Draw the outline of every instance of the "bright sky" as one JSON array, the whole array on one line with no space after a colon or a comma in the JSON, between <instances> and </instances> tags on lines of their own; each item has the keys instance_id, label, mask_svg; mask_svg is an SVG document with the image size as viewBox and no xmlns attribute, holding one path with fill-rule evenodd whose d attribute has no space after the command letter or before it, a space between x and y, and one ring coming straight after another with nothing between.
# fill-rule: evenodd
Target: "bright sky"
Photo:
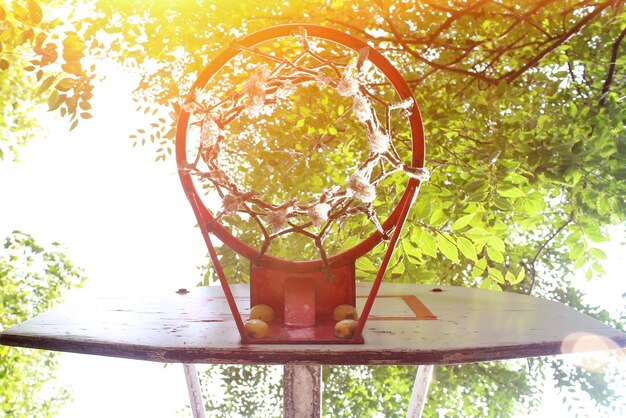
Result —
<instances>
[{"instance_id":1,"label":"bright sky","mask_svg":"<svg viewBox=\"0 0 626 418\"><path fill-rule=\"evenodd\" d=\"M21 151L21 163L0 165L0 194L4 203L0 220L0 234L3 238L15 229L27 232L43 242L59 241L66 244L71 261L85 269L88 278L82 291L116 292L122 290L136 293L147 287L171 291L184 287L194 287L199 279L197 266L204 263L205 246L200 234L194 227L195 219L181 188L173 161L166 163L154 163L155 153L148 147L133 149L128 136L143 117L136 114L129 95L130 87L128 76L117 74L104 82L95 92L94 119L81 123L73 133L67 133L67 123L46 122L48 140L34 140ZM164 369L163 364L73 354L61 354L59 378L73 390L75 402L64 409L60 417L171 417L187 403L187 397L182 367L176 364ZM67 297L79 297L81 293L76 292Z\"/></svg>"},{"instance_id":2,"label":"bright sky","mask_svg":"<svg viewBox=\"0 0 626 418\"><path fill-rule=\"evenodd\" d=\"M67 123L46 121L48 139L31 141L22 151L20 163L0 164L0 195L3 199L0 233L2 238L15 229L30 233L43 242L60 241L68 247L68 254L76 265L83 266L88 277L83 291L114 292L119 291L138 292L145 288L173 291L182 287L193 287L200 280L197 266L204 263L205 247L200 234L194 227L195 220L179 183L174 162L154 163L155 154L150 147L133 148L128 136L140 123L142 116L136 113L129 94L133 78L116 71L95 92L94 119L82 122L74 132L67 133ZM75 401L63 409L60 417L173 417L188 401L181 365L174 365L164 368L163 364L74 354L61 354L59 380L73 391ZM624 265L624 250L613 245L605 247L609 257L607 279L595 282L586 288L594 293L593 302L614 309L625 306L622 293L626 292L623 275L618 269ZM543 416L554 415L561 404L548 387ZM81 297L76 291L67 298ZM623 360L618 366L625 369Z\"/></svg>"}]
</instances>

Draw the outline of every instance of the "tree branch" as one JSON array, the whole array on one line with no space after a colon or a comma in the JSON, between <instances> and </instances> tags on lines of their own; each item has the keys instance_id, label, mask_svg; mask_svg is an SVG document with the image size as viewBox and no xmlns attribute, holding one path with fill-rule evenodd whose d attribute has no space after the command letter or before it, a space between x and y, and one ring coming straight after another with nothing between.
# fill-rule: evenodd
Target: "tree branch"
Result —
<instances>
[{"instance_id":1,"label":"tree branch","mask_svg":"<svg viewBox=\"0 0 626 418\"><path fill-rule=\"evenodd\" d=\"M608 95L611 84L613 80L616 63L618 56L619 50L621 43L626 35L626 28L624 28L613 44L609 66L603 87L601 92L600 99L598 103L600 107L604 107L607 95Z\"/></svg>"},{"instance_id":2,"label":"tree branch","mask_svg":"<svg viewBox=\"0 0 626 418\"><path fill-rule=\"evenodd\" d=\"M530 17L539 10L555 0L547 0L549 1L542 2L538 4L532 9L526 13L522 15L516 12L514 8L505 5L501 3L497 3L503 8L508 11L510 15L514 17L517 21L511 26L515 26L521 22L525 22L536 29L547 37L551 36L542 27L531 20ZM510 29L504 32L507 33L511 30Z\"/></svg>"},{"instance_id":3,"label":"tree branch","mask_svg":"<svg viewBox=\"0 0 626 418\"><path fill-rule=\"evenodd\" d=\"M491 2L491 0L481 0L461 10L447 12L453 14L446 21L437 28L437 30L430 35L426 43L427 47L431 45L442 32L452 25L452 23L468 14L476 9L481 7L485 4Z\"/></svg>"},{"instance_id":4,"label":"tree branch","mask_svg":"<svg viewBox=\"0 0 626 418\"><path fill-rule=\"evenodd\" d=\"M403 41L402 36L395 27L388 16L381 14L381 15L389 27L397 43L399 43L412 57L421 62L439 70L460 74L476 78L490 84L497 84L498 80L487 77L481 74L444 65L428 60L411 48Z\"/></svg>"},{"instance_id":5,"label":"tree branch","mask_svg":"<svg viewBox=\"0 0 626 418\"><path fill-rule=\"evenodd\" d=\"M566 50L565 54L568 58L567 63L568 71L572 84L575 88L579 96L584 98L588 98L588 96L581 90L579 86L579 82L576 79L572 65L572 60L569 53ZM583 77L583 81L587 81L584 79Z\"/></svg>"},{"instance_id":6,"label":"tree branch","mask_svg":"<svg viewBox=\"0 0 626 418\"><path fill-rule=\"evenodd\" d=\"M514 71L511 71L503 76L501 79L510 83L531 68L535 66L548 54L568 40L571 37L577 33L597 16L609 7L614 6L617 2L617 0L612 0L605 3L599 4L597 6L594 10L583 18L575 25L569 29L569 30L554 38L551 44L520 68Z\"/></svg>"}]
</instances>

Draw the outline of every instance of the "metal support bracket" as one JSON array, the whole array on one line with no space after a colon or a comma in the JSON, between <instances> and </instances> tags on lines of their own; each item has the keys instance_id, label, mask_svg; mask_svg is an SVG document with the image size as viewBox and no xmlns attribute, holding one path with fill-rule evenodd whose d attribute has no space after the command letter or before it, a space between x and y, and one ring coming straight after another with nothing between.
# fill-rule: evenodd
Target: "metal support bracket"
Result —
<instances>
[{"instance_id":1,"label":"metal support bracket","mask_svg":"<svg viewBox=\"0 0 626 418\"><path fill-rule=\"evenodd\" d=\"M321 364L284 364L284 401L283 418L321 418L322 380ZM406 418L421 418L429 386L433 372L434 365L426 365L418 367ZM194 364L182 364L188 389L193 418L206 418L206 413L203 402L198 374Z\"/></svg>"}]
</instances>

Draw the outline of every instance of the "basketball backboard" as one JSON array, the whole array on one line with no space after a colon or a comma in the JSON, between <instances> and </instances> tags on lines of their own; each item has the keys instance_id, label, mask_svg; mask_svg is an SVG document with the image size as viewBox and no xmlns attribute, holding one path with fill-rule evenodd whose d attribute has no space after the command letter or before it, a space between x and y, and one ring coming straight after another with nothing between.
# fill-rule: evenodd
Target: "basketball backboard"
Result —
<instances>
[{"instance_id":1,"label":"basketball backboard","mask_svg":"<svg viewBox=\"0 0 626 418\"><path fill-rule=\"evenodd\" d=\"M626 344L625 334L559 303L524 295L469 288L410 284L383 283L364 331L365 344L243 344L220 287L202 287L190 289L189 293L173 291L164 295L145 294L129 296L93 296L60 306L1 333L0 344L8 345L164 362L281 364L292 363L344 364L449 364L624 348ZM249 293L247 285L233 285L233 292L239 309L245 317L249 307ZM357 306L360 310L370 288L369 283L357 283Z\"/></svg>"}]
</instances>

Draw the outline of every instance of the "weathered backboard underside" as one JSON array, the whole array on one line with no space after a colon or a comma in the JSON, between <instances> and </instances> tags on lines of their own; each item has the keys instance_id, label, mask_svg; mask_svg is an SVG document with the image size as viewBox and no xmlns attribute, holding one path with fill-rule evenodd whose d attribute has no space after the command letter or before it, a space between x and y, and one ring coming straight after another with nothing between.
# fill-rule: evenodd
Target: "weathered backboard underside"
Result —
<instances>
[{"instance_id":1,"label":"weathered backboard underside","mask_svg":"<svg viewBox=\"0 0 626 418\"><path fill-rule=\"evenodd\" d=\"M295 362L329 364L449 364L625 348L626 335L561 304L523 295L457 287L383 283L364 333L366 344L330 345L267 344L243 345L220 287L204 287L191 289L187 294L170 293L165 295L97 296L66 304L0 333L0 344L8 345L164 362L282 364ZM249 306L247 285L234 285L233 290L238 306L245 318ZM370 284L360 282L357 286L357 306L362 305Z\"/></svg>"}]
</instances>

